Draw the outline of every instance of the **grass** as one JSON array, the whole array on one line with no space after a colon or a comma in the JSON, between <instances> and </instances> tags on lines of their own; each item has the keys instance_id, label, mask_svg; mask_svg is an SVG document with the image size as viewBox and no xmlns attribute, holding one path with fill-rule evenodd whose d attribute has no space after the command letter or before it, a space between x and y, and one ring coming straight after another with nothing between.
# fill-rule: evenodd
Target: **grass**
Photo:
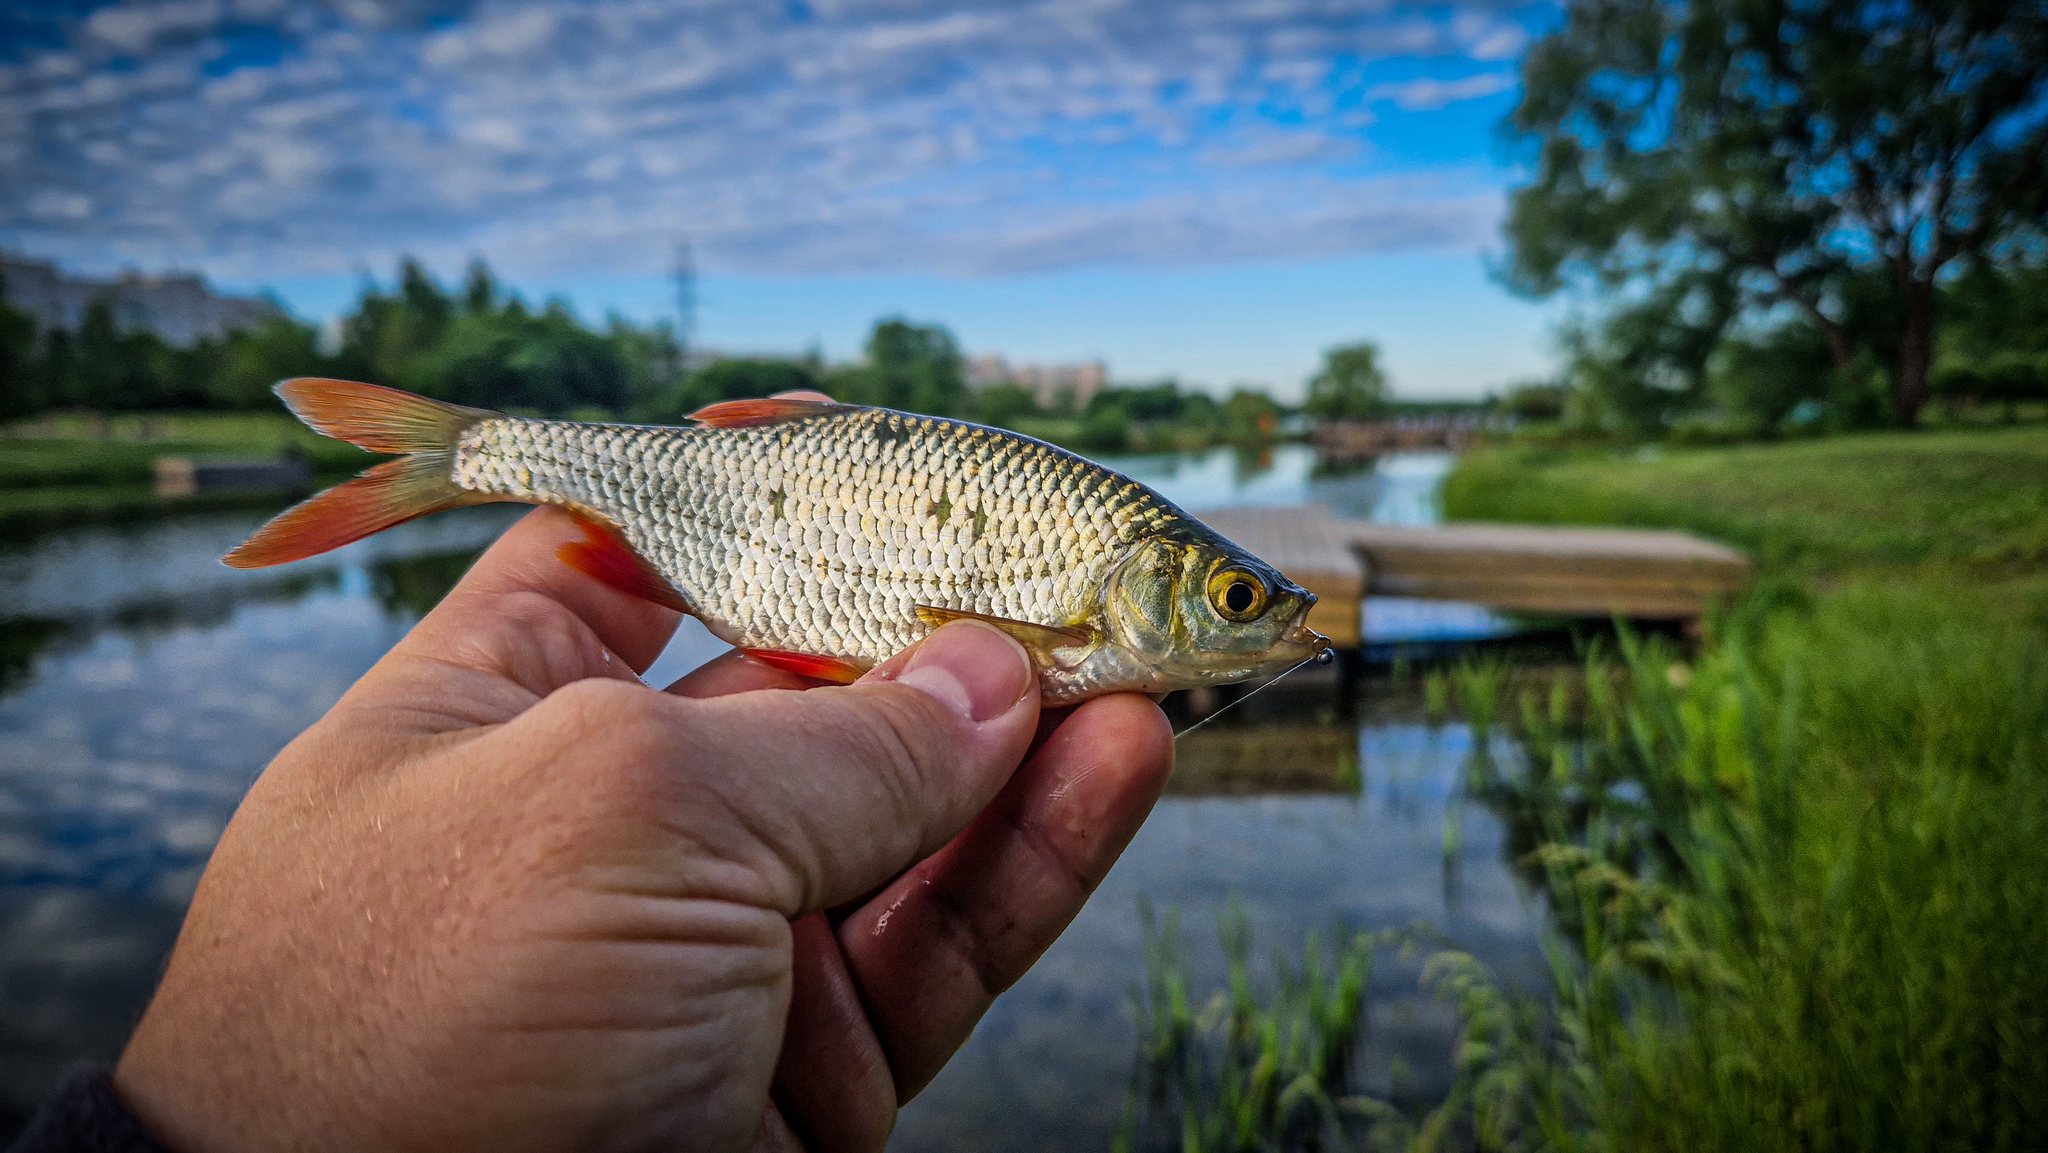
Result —
<instances>
[{"instance_id":1,"label":"grass","mask_svg":"<svg viewBox=\"0 0 2048 1153\"><path fill-rule=\"evenodd\" d=\"M1485 1148L1689 1150L2015 1149L2033 1146L2048 1115L2048 921L2048 636L2048 582L1999 595L1868 581L1824 597L1814 608L1731 625L1716 648L1691 665L1658 643L1590 658L1582 693L1500 699L1498 676L1461 676L1460 707L1514 732L1524 753L1513 766L1478 762L1474 790L1507 819L1557 917L1548 1003L1500 989L1470 957L1439 957L1432 973L1465 1013L1460 1084L1446 1115L1465 1117Z\"/></svg>"},{"instance_id":2,"label":"grass","mask_svg":"<svg viewBox=\"0 0 2048 1153\"><path fill-rule=\"evenodd\" d=\"M154 463L159 456L273 458L289 448L302 453L319 477L331 480L360 469L377 458L350 445L321 437L284 413L237 413L169 412L107 416L79 413L50 414L0 429L0 528L20 532L79 523L149 518L170 509L278 507L280 494L259 492L211 493L167 500L153 493Z\"/></svg>"},{"instance_id":3,"label":"grass","mask_svg":"<svg viewBox=\"0 0 2048 1153\"><path fill-rule=\"evenodd\" d=\"M1829 577L1860 569L1946 567L1968 576L1996 576L2048 564L2048 425L1916 433L1882 433L1720 448L1631 450L1503 448L1467 455L1446 481L1442 501L1452 519L1564 524L1657 526L1691 530L1753 551L1770 570Z\"/></svg>"},{"instance_id":4,"label":"grass","mask_svg":"<svg viewBox=\"0 0 2048 1153\"><path fill-rule=\"evenodd\" d=\"M347 444L320 437L284 413L168 413L111 415L57 413L0 429L0 490L150 483L156 457L170 455L273 457L290 446L305 454L317 472L336 472L360 469L375 458Z\"/></svg>"},{"instance_id":5,"label":"grass","mask_svg":"<svg viewBox=\"0 0 2048 1153\"><path fill-rule=\"evenodd\" d=\"M1517 691L1501 669L1478 666L1435 681L1475 729L1511 731L1522 753L1512 765L1475 760L1469 790L1507 820L1512 851L1555 913L1549 986L1538 999L1501 989L1470 957L1440 957L1432 974L1464 1010L1466 1042L1450 1114L1461 1116L1484 1147L1567 1149L2013 1149L2033 1146L2048 1115L2048 919L2048 551L2048 427L1880 435L1648 454L1501 450L1467 458L1446 485L1445 504L1454 516L1561 523L1617 523L1687 528L1754 549L1775 579L1715 621L1697 659L1659 642L1590 655L1579 681Z\"/></svg>"},{"instance_id":6,"label":"grass","mask_svg":"<svg viewBox=\"0 0 2048 1153\"><path fill-rule=\"evenodd\" d=\"M1116 1148L1121 1151L1171 1149L1194 1153L1342 1148L1368 1138L1379 1144L1408 1130L1405 1119L1388 1105L1352 1092L1356 1060L1365 1029L1366 994L1378 954L1412 944L1409 933L1332 931L1331 945L1312 933L1297 961L1276 952L1268 975L1254 973L1249 917L1234 897L1219 916L1219 938L1226 967L1225 985L1199 1004L1192 999L1181 955L1177 915L1169 910L1162 928L1148 905L1140 905L1145 935L1146 978L1131 1002L1140 1041L1134 1083Z\"/></svg>"}]
</instances>

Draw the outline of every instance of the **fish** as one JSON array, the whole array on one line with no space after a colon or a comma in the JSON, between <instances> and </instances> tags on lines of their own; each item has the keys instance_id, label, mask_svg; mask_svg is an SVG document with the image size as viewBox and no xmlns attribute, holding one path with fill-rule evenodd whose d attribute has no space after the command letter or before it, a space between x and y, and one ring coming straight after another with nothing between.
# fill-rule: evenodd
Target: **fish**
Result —
<instances>
[{"instance_id":1,"label":"fish","mask_svg":"<svg viewBox=\"0 0 2048 1153\"><path fill-rule=\"evenodd\" d=\"M1242 681L1330 657L1328 640L1305 623L1316 597L1139 481L1060 448L1004 429L875 407L790 397L719 402L691 413L689 427L531 419L442 402L374 384L301 377L275 386L289 410L318 433L395 457L282 512L222 558L228 566L253 569L313 556L430 513L491 501L560 505L581 521L585 537L558 550L562 561L607 584L698 618L712 634L767 664L826 682L847 683L950 620L980 620L1014 637L1031 656L1049 707L1121 690L1156 693Z\"/></svg>"}]
</instances>

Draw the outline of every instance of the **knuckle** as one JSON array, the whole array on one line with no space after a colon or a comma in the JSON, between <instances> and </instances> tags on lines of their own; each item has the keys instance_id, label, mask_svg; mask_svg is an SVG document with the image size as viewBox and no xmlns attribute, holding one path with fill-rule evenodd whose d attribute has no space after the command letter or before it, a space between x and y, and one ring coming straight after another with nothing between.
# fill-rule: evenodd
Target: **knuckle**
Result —
<instances>
[{"instance_id":1,"label":"knuckle","mask_svg":"<svg viewBox=\"0 0 2048 1153\"><path fill-rule=\"evenodd\" d=\"M677 747L677 720L661 695L637 683L592 677L563 686L535 707L550 714L546 718L558 741L554 759L573 763L579 787L602 791L628 786L637 791L666 778L665 754Z\"/></svg>"}]
</instances>

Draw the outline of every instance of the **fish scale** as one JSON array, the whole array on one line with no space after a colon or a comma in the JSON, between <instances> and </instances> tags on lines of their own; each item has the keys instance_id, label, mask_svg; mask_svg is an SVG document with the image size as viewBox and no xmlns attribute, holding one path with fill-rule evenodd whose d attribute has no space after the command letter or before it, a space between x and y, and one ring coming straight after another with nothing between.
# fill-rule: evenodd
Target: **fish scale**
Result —
<instances>
[{"instance_id":1,"label":"fish scale","mask_svg":"<svg viewBox=\"0 0 2048 1153\"><path fill-rule=\"evenodd\" d=\"M765 427L689 429L492 418L465 430L454 453L453 480L465 490L512 499L576 504L603 515L671 581L712 628L737 646L829 653L867 662L881 661L927 632L915 606L953 608L1046 625L1064 625L1085 619L1116 560L1143 536L1170 529L1185 515L1125 477L1040 442L959 422L867 409L848 409Z\"/></svg>"}]
</instances>

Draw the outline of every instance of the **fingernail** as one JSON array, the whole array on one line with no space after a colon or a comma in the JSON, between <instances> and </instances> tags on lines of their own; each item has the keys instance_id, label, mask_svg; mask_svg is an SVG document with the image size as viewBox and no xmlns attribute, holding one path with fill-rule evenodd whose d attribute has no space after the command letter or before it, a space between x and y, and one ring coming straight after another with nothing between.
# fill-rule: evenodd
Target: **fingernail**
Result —
<instances>
[{"instance_id":1,"label":"fingernail","mask_svg":"<svg viewBox=\"0 0 2048 1153\"><path fill-rule=\"evenodd\" d=\"M975 622L955 622L938 629L919 646L894 681L923 690L972 723L979 723L1010 711L1033 685L1035 674L1028 657L1017 642L991 626Z\"/></svg>"}]
</instances>

